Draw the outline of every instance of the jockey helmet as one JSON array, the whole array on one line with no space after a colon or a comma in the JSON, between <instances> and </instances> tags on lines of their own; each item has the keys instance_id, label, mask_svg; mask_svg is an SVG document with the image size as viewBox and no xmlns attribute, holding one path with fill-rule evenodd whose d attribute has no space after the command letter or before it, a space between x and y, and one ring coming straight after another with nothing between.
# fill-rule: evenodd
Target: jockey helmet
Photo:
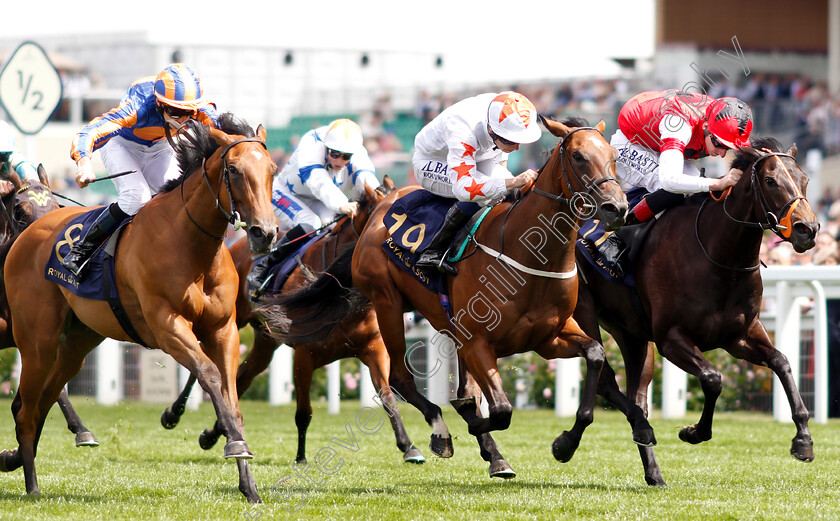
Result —
<instances>
[{"instance_id":1,"label":"jockey helmet","mask_svg":"<svg viewBox=\"0 0 840 521\"><path fill-rule=\"evenodd\" d=\"M346 153L353 154L361 150L363 146L363 141L361 129L356 123L348 119L338 119L331 122L328 127L324 140L326 148L337 151Z\"/></svg>"},{"instance_id":2,"label":"jockey helmet","mask_svg":"<svg viewBox=\"0 0 840 521\"><path fill-rule=\"evenodd\" d=\"M6 121L0 121L0 153L10 153L16 151L15 136L12 128Z\"/></svg>"},{"instance_id":3,"label":"jockey helmet","mask_svg":"<svg viewBox=\"0 0 840 521\"><path fill-rule=\"evenodd\" d=\"M709 105L706 110L706 119L709 131L718 141L731 149L750 146L749 138L753 127L752 111L746 103L734 97L725 97L716 100Z\"/></svg>"},{"instance_id":4,"label":"jockey helmet","mask_svg":"<svg viewBox=\"0 0 840 521\"><path fill-rule=\"evenodd\" d=\"M537 119L537 110L530 100L518 92L508 91L498 94L490 103L488 109L488 123L493 133L509 141L520 144L532 143L538 140L542 134Z\"/></svg>"},{"instance_id":5,"label":"jockey helmet","mask_svg":"<svg viewBox=\"0 0 840 521\"><path fill-rule=\"evenodd\" d=\"M202 97L203 93L199 77L192 68L184 64L176 63L166 67L157 75L154 85L155 96L159 103L180 109L189 110L198 110L206 104Z\"/></svg>"}]
</instances>

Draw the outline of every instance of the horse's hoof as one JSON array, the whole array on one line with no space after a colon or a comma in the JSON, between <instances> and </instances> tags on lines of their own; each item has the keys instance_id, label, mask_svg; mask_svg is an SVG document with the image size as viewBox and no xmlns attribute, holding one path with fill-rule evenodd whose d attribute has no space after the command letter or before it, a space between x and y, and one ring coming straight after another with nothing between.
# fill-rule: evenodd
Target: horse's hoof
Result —
<instances>
[{"instance_id":1,"label":"horse's hoof","mask_svg":"<svg viewBox=\"0 0 840 521\"><path fill-rule=\"evenodd\" d=\"M253 455L249 450L245 441L234 441L226 443L224 450L224 457L227 459L253 459Z\"/></svg>"},{"instance_id":2,"label":"horse's hoof","mask_svg":"<svg viewBox=\"0 0 840 521\"><path fill-rule=\"evenodd\" d=\"M644 429L637 432L633 431L633 442L640 446L649 447L655 446L657 443L654 433L653 429Z\"/></svg>"},{"instance_id":3,"label":"horse's hoof","mask_svg":"<svg viewBox=\"0 0 840 521\"><path fill-rule=\"evenodd\" d=\"M665 487L667 486L663 479L661 475L656 476L645 476L646 483L650 486L661 487Z\"/></svg>"},{"instance_id":4,"label":"horse's hoof","mask_svg":"<svg viewBox=\"0 0 840 521\"><path fill-rule=\"evenodd\" d=\"M571 460L577 448L577 444L571 441L568 431L565 431L552 442L552 452L554 457L559 461L565 463Z\"/></svg>"},{"instance_id":5,"label":"horse's hoof","mask_svg":"<svg viewBox=\"0 0 840 521\"><path fill-rule=\"evenodd\" d=\"M412 445L404 454L404 462L409 463L421 464L425 462L425 458L419 449Z\"/></svg>"},{"instance_id":6,"label":"horse's hoof","mask_svg":"<svg viewBox=\"0 0 840 521\"><path fill-rule=\"evenodd\" d=\"M795 438L794 437L791 449L791 455L800 461L809 462L813 461L815 457L813 447L813 441L810 439L806 440Z\"/></svg>"},{"instance_id":7,"label":"horse's hoof","mask_svg":"<svg viewBox=\"0 0 840 521\"><path fill-rule=\"evenodd\" d=\"M218 434L211 434L211 431L205 430L200 434L199 439L199 445L203 450L207 450L211 449L215 445L218 440L219 436Z\"/></svg>"},{"instance_id":8,"label":"horse's hoof","mask_svg":"<svg viewBox=\"0 0 840 521\"><path fill-rule=\"evenodd\" d=\"M171 408L168 408L162 412L161 417L161 423L164 429L170 430L176 427L180 420L180 416L174 413Z\"/></svg>"},{"instance_id":9,"label":"horse's hoof","mask_svg":"<svg viewBox=\"0 0 840 521\"><path fill-rule=\"evenodd\" d=\"M515 477L516 473L504 459L500 459L492 462L489 467L489 474L491 478L495 477L505 479L510 479Z\"/></svg>"},{"instance_id":10,"label":"horse's hoof","mask_svg":"<svg viewBox=\"0 0 840 521\"><path fill-rule=\"evenodd\" d=\"M75 442L75 446L78 447L86 446L91 447L99 447L99 442L91 432L86 431L84 432L80 432L76 434Z\"/></svg>"},{"instance_id":11,"label":"horse's hoof","mask_svg":"<svg viewBox=\"0 0 840 521\"><path fill-rule=\"evenodd\" d=\"M0 472L8 472L13 469L7 468L6 462L6 458L14 455L16 450L3 449L5 450L0 451Z\"/></svg>"},{"instance_id":12,"label":"horse's hoof","mask_svg":"<svg viewBox=\"0 0 840 521\"><path fill-rule=\"evenodd\" d=\"M307 461L306 458L299 458L295 460L295 465L304 466L302 465L307 465Z\"/></svg>"},{"instance_id":13,"label":"horse's hoof","mask_svg":"<svg viewBox=\"0 0 840 521\"><path fill-rule=\"evenodd\" d=\"M441 436L433 434L431 435L430 448L433 453L442 458L448 458L454 456L454 448L452 442L451 437L445 438Z\"/></svg>"},{"instance_id":14,"label":"horse's hoof","mask_svg":"<svg viewBox=\"0 0 840 521\"><path fill-rule=\"evenodd\" d=\"M679 437L682 441L693 444L698 444L711 439L711 432L709 432L708 436L701 435L697 430L696 425L693 425L682 428L679 433Z\"/></svg>"}]
</instances>

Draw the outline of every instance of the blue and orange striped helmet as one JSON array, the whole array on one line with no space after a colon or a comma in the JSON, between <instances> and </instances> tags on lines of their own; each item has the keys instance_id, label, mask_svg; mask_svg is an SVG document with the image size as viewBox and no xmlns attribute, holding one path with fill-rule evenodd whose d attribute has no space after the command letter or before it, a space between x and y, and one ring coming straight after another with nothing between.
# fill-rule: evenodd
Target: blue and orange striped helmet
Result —
<instances>
[{"instance_id":1,"label":"blue and orange striped helmet","mask_svg":"<svg viewBox=\"0 0 840 521\"><path fill-rule=\"evenodd\" d=\"M159 103L186 110L197 110L206 104L203 98L203 93L199 77L191 67L181 63L176 63L166 67L157 75L154 86L155 96Z\"/></svg>"}]
</instances>

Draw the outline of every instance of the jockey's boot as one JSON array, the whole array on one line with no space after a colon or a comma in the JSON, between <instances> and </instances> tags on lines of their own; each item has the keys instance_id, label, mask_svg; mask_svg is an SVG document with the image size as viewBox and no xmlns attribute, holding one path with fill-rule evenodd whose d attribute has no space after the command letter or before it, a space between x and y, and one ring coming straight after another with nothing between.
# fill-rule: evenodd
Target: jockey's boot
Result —
<instances>
[{"instance_id":1,"label":"jockey's boot","mask_svg":"<svg viewBox=\"0 0 840 521\"><path fill-rule=\"evenodd\" d=\"M253 301L263 295L270 280L269 273L272 267L284 260L292 251L301 245L301 241L295 240L302 237L313 230L310 225L299 224L288 231L271 250L270 252L255 263L247 278L249 286L249 294Z\"/></svg>"},{"instance_id":2,"label":"jockey's boot","mask_svg":"<svg viewBox=\"0 0 840 521\"><path fill-rule=\"evenodd\" d=\"M74 244L69 252L61 261L62 266L75 275L77 279L82 279L81 274L90 257L99 246L106 241L128 215L115 202L104 209L82 239Z\"/></svg>"},{"instance_id":3,"label":"jockey's boot","mask_svg":"<svg viewBox=\"0 0 840 521\"><path fill-rule=\"evenodd\" d=\"M609 266L613 267L620 277L624 276L623 267L621 261L627 250L626 244L617 233L611 233L597 248Z\"/></svg>"},{"instance_id":4,"label":"jockey's boot","mask_svg":"<svg viewBox=\"0 0 840 521\"><path fill-rule=\"evenodd\" d=\"M446 254L447 246L459 229L471 218L471 214L465 212L459 207L459 203L455 203L448 211L446 215L444 224L433 238L431 243L415 263L417 267L428 268L433 268L451 275L457 275L458 271L457 268L446 260Z\"/></svg>"}]
</instances>

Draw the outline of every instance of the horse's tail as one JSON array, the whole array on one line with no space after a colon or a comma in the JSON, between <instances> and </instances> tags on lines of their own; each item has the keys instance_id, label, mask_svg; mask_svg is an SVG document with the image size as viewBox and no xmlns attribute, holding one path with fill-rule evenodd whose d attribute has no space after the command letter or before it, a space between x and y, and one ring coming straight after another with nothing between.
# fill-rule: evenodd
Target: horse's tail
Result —
<instances>
[{"instance_id":1,"label":"horse's tail","mask_svg":"<svg viewBox=\"0 0 840 521\"><path fill-rule=\"evenodd\" d=\"M279 343L293 344L324 341L334 328L344 320L364 311L369 301L360 291L352 287L351 261L355 245L355 242L346 247L330 266L313 282L293 292L283 293L267 298L265 303L256 311L262 317L273 339Z\"/></svg>"}]
</instances>

